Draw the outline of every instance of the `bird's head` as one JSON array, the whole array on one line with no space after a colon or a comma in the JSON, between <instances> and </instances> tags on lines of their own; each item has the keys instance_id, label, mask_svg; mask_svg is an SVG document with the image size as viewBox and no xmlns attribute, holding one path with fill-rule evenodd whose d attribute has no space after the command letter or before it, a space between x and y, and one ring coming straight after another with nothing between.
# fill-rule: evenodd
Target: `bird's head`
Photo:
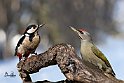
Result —
<instances>
[{"instance_id":1,"label":"bird's head","mask_svg":"<svg viewBox=\"0 0 124 83\"><path fill-rule=\"evenodd\" d=\"M39 28L43 26L44 24L39 25L31 24L33 25L29 25L25 31L25 33L30 34L37 32Z\"/></svg>"},{"instance_id":2,"label":"bird's head","mask_svg":"<svg viewBox=\"0 0 124 83\"><path fill-rule=\"evenodd\" d=\"M84 41L92 41L92 39L90 35L90 33L89 33L84 29L78 29L78 30L73 27L70 26L71 29L78 34L79 38Z\"/></svg>"}]
</instances>

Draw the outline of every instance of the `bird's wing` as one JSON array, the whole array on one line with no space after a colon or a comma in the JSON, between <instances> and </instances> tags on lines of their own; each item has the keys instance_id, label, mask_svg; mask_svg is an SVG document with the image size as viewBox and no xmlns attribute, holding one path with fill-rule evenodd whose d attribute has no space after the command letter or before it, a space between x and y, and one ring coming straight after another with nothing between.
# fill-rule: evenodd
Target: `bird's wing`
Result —
<instances>
[{"instance_id":1,"label":"bird's wing","mask_svg":"<svg viewBox=\"0 0 124 83\"><path fill-rule=\"evenodd\" d=\"M20 43L21 45L25 37L25 35L22 35L22 36L18 42L16 48L15 47L15 52L14 56L16 56L18 48L20 45Z\"/></svg>"},{"instance_id":2,"label":"bird's wing","mask_svg":"<svg viewBox=\"0 0 124 83\"><path fill-rule=\"evenodd\" d=\"M102 52L95 46L93 45L91 48L91 49L96 56L105 62L105 63L108 67L112 67L111 66L109 62Z\"/></svg>"}]
</instances>

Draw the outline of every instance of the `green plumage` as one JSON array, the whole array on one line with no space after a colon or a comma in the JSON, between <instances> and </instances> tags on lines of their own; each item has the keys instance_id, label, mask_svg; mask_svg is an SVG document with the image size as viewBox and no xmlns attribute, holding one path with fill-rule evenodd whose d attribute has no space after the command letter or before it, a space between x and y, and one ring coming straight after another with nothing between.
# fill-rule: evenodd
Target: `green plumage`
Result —
<instances>
[{"instance_id":1,"label":"green plumage","mask_svg":"<svg viewBox=\"0 0 124 83\"><path fill-rule=\"evenodd\" d=\"M91 49L96 56L105 62L105 63L108 67L112 67L111 66L109 62L102 52L101 52L95 45L91 47Z\"/></svg>"},{"instance_id":2,"label":"green plumage","mask_svg":"<svg viewBox=\"0 0 124 83\"><path fill-rule=\"evenodd\" d=\"M95 45L91 47L91 49L95 55L103 61L104 61L107 66L110 67L111 71L111 73L114 77L115 75L115 74L109 62L102 52L101 52Z\"/></svg>"}]
</instances>

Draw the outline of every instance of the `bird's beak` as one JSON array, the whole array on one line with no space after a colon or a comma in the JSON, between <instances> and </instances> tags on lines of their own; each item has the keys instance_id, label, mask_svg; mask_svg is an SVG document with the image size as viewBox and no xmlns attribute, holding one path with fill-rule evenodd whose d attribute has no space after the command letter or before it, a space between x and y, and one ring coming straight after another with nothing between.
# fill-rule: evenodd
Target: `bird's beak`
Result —
<instances>
[{"instance_id":1,"label":"bird's beak","mask_svg":"<svg viewBox=\"0 0 124 83\"><path fill-rule=\"evenodd\" d=\"M77 32L77 31L74 27L70 26L69 26L73 31Z\"/></svg>"},{"instance_id":2,"label":"bird's beak","mask_svg":"<svg viewBox=\"0 0 124 83\"><path fill-rule=\"evenodd\" d=\"M80 32L73 27L69 26L73 31L79 34Z\"/></svg>"},{"instance_id":3,"label":"bird's beak","mask_svg":"<svg viewBox=\"0 0 124 83\"><path fill-rule=\"evenodd\" d=\"M72 30L78 34L81 39L82 39L81 36L81 34L78 30L71 26L69 26Z\"/></svg>"},{"instance_id":4,"label":"bird's beak","mask_svg":"<svg viewBox=\"0 0 124 83\"><path fill-rule=\"evenodd\" d=\"M41 26L42 27L46 24L41 24L39 25L38 26L38 30Z\"/></svg>"}]
</instances>

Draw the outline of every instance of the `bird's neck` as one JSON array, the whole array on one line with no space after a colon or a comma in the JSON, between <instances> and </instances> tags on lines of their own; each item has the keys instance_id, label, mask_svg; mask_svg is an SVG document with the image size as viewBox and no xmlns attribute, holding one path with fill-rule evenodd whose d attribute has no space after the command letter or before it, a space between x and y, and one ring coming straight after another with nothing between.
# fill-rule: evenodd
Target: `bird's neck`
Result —
<instances>
[{"instance_id":1,"label":"bird's neck","mask_svg":"<svg viewBox=\"0 0 124 83\"><path fill-rule=\"evenodd\" d=\"M92 40L82 40L81 38L81 44L92 43L93 43Z\"/></svg>"},{"instance_id":2,"label":"bird's neck","mask_svg":"<svg viewBox=\"0 0 124 83\"><path fill-rule=\"evenodd\" d=\"M87 48L87 45L93 44L93 42L88 40L81 40L81 48L86 46Z\"/></svg>"}]
</instances>

